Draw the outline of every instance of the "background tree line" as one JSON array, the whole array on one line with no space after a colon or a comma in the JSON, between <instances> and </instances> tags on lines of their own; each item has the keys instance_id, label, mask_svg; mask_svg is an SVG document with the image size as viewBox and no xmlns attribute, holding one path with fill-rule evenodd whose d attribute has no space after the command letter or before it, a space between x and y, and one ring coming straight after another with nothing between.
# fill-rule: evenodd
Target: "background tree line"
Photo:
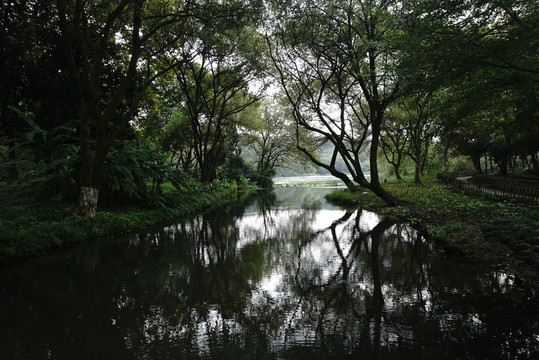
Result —
<instances>
[{"instance_id":1,"label":"background tree line","mask_svg":"<svg viewBox=\"0 0 539 360\"><path fill-rule=\"evenodd\" d=\"M171 181L180 191L192 178L206 184L222 178L242 182L249 178L269 187L276 168L309 162L341 179L353 192L361 186L371 190L391 205L398 201L380 185L379 160L390 163L397 179L404 164L413 162L416 182L436 156L444 166L456 155L466 155L479 173L492 163L505 175L517 165L538 171L539 127L537 99L539 6L536 2L513 0L450 1L442 0L320 0L313 2L275 0L185 1L141 0L98 1L64 0L2 2L0 17L0 134L2 141L2 180L11 183L39 180L43 190L73 202L75 214L94 216L99 203L112 204L130 197L156 198L164 181ZM269 82L277 89L272 97L265 96Z\"/></svg>"}]
</instances>

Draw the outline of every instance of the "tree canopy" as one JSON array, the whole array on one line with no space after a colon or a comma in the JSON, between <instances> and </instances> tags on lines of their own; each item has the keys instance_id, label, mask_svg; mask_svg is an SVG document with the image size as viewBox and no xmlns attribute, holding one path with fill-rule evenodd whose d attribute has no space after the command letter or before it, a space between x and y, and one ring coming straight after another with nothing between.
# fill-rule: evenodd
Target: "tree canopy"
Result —
<instances>
[{"instance_id":1,"label":"tree canopy","mask_svg":"<svg viewBox=\"0 0 539 360\"><path fill-rule=\"evenodd\" d=\"M12 184L29 176L47 181L46 191L61 192L73 202L73 212L85 216L94 216L98 202L109 202L114 191L145 192L143 183L159 184L168 177L180 185L179 176L195 178L207 184L219 178L271 177L276 167L299 153L320 168L341 179L349 189L368 188L391 205L399 202L381 186L378 161L382 152L398 174L404 160L416 162L416 182L440 144L443 148L445 166L449 150L469 157L477 172L484 171L486 155L506 175L520 158L523 167L539 169L539 96L539 5L536 1L510 0L319 0L308 2L296 0L210 0L192 1L136 0L106 1L30 0L0 4L0 95L1 179ZM285 104L274 104L267 91L269 82L284 95ZM259 156L253 169L239 155L249 147Z\"/></svg>"}]
</instances>

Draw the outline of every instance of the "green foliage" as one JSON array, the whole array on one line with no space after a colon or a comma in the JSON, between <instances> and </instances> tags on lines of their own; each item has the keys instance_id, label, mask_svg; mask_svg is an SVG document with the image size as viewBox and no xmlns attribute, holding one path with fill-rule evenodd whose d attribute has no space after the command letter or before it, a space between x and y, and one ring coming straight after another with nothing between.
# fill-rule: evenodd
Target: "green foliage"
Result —
<instances>
[{"instance_id":1,"label":"green foliage","mask_svg":"<svg viewBox=\"0 0 539 360\"><path fill-rule=\"evenodd\" d=\"M390 105L415 93L432 93L436 101L433 113L441 131L435 139L472 158L476 169L480 168L480 156L488 153L505 173L515 155L537 170L539 126L537 89L539 9L535 1L459 1L427 0L416 2L345 1L193 2L141 2L140 11L132 11L139 2L127 1L116 6L103 2L84 2L77 8L65 0L55 2L7 2L2 7L2 52L0 98L3 159L0 168L2 179L20 172L19 179L41 182L41 191L73 200L78 184L87 181L98 187L91 175L104 173L101 202L110 205L135 198L159 207L165 203L159 188L164 181L172 181L178 189L184 186L185 175L167 160L182 164L183 171L208 183L221 176L243 187L246 179L253 179L263 186L269 186L278 161L264 161L255 174L234 157L242 145L246 128L264 129L286 140L287 152L297 139L304 150L327 169L356 173L356 182L360 182L369 165L360 143L374 135L372 123L382 127L382 143L393 135L412 136L412 127L405 129L393 121L396 114ZM259 124L258 94L252 94L253 84L264 76L265 60L272 65L293 109L270 110L266 127ZM136 130L140 132L154 144L124 144ZM425 171L439 170L439 162L417 161ZM483 209L477 204L459 209L467 214ZM470 165L459 159L451 165L458 170ZM136 129L124 130L133 118L137 123ZM267 29L267 42L255 29ZM271 21L270 27L259 26L263 17ZM151 146L171 154L168 160ZM410 118L418 118L419 111L411 111ZM141 39L133 28L141 26ZM68 92L65 84L76 85Z\"/></svg>"},{"instance_id":2,"label":"green foliage","mask_svg":"<svg viewBox=\"0 0 539 360\"><path fill-rule=\"evenodd\" d=\"M503 173L507 173L507 163L511 157L518 156L522 158L535 157L539 149L536 141L530 142L531 138L537 139L539 135L537 86L539 70L537 61L539 12L537 2L512 0L502 1L453 1L428 0L411 4L410 17L414 19L404 24L404 49L400 63L401 69L407 80L402 86L408 90L421 88L425 91L437 91L439 97L436 112L442 126L441 141L465 155L470 156L477 171L480 171L479 157L487 153L493 157Z\"/></svg>"},{"instance_id":3,"label":"green foliage","mask_svg":"<svg viewBox=\"0 0 539 360\"><path fill-rule=\"evenodd\" d=\"M30 126L21 137L7 140L16 144L8 148L8 152L17 150L29 152L33 155L29 164L27 159L19 159L2 163L3 169L16 164L20 169L25 169L25 177L38 182L42 191L54 194L60 193L64 199L73 200L77 191L76 180L78 176L80 161L80 147L76 145L76 139L74 135L74 124L67 124L55 127L50 130L44 130L26 114L15 107L10 107ZM169 155L161 153L138 141L126 144L120 149L113 148L108 152L103 171L103 178L101 188L102 195L100 202L112 206L114 201L124 201L130 198L144 199L148 203L158 206L163 205L163 199L159 187L164 181L169 181L178 189L185 185L185 175L182 170L175 167L168 161ZM152 188L148 192L147 187L148 182L152 183Z\"/></svg>"},{"instance_id":4,"label":"green foliage","mask_svg":"<svg viewBox=\"0 0 539 360\"><path fill-rule=\"evenodd\" d=\"M275 170L273 169L269 169L263 170L259 169L259 170L254 176L254 180L259 187L264 188L272 188L274 184L273 179L275 175Z\"/></svg>"},{"instance_id":5,"label":"green foliage","mask_svg":"<svg viewBox=\"0 0 539 360\"><path fill-rule=\"evenodd\" d=\"M156 136L158 145L164 152L172 154L172 159L170 160L180 163L185 171L189 171L194 161L194 144L193 133L191 130L191 125L184 109L172 108L169 119L162 119L165 121L164 128L158 129Z\"/></svg>"},{"instance_id":6,"label":"green foliage","mask_svg":"<svg viewBox=\"0 0 539 360\"><path fill-rule=\"evenodd\" d=\"M348 190L339 190L326 194L325 199L331 203L350 209L351 208L356 208L361 205L361 193L355 193L357 194L352 193Z\"/></svg>"},{"instance_id":7,"label":"green foliage","mask_svg":"<svg viewBox=\"0 0 539 360\"><path fill-rule=\"evenodd\" d=\"M388 182L386 188L401 200L400 206L388 207L370 191L356 194L340 190L326 196L327 199L339 205L345 205L371 209L384 216L397 218L402 221L406 221L423 230L432 238L439 242L447 252L470 259L481 259L495 263L506 261L507 253L512 251L516 256L522 258L529 264L536 264L538 258L539 204L488 198L473 196L438 183L431 177L427 176L423 179L425 185L419 186L401 181ZM504 249L502 245L507 246L510 250Z\"/></svg>"},{"instance_id":8,"label":"green foliage","mask_svg":"<svg viewBox=\"0 0 539 360\"><path fill-rule=\"evenodd\" d=\"M402 21L398 6L392 2L353 1L322 1L312 2L294 1L277 4L274 22L266 36L274 75L287 97L296 125L296 130L311 134L310 147L299 143L298 147L312 162L334 174L338 173L348 187L352 189L355 182L372 189L390 205L396 202L380 185L376 165L369 169L373 175L368 181L360 159L360 152L366 148L375 156L378 150L378 142L385 110L398 97L399 80L395 71L395 61L387 61L396 57L396 49L391 43L397 29L394 25ZM334 151L328 162L324 162L311 152L312 148L318 149L325 144L334 144ZM336 162L339 155L346 164L346 172L336 170Z\"/></svg>"},{"instance_id":9,"label":"green foliage","mask_svg":"<svg viewBox=\"0 0 539 360\"><path fill-rule=\"evenodd\" d=\"M296 146L297 142L306 139L298 139L300 133L296 132L296 128L291 115L287 106L283 105L284 99L275 98L273 104L268 102L261 102L261 106L258 110L259 124L251 129L249 133L249 144L246 153L252 152L252 161L256 167L256 174L254 174L254 179L259 186L263 188L269 188L273 186L272 176L275 176L277 169L292 166L300 166L309 162L307 158L298 150Z\"/></svg>"},{"instance_id":10,"label":"green foliage","mask_svg":"<svg viewBox=\"0 0 539 360\"><path fill-rule=\"evenodd\" d=\"M71 215L67 210L70 204L59 199L35 191L35 184L20 184L16 186L0 185L0 201L5 205L0 208L0 263L15 258L40 253L66 244L91 240L99 237L143 229L157 223L170 220L208 210L213 206L236 197L237 188L235 184L219 181L205 185L190 181L182 192L177 191L170 182L162 185L164 205L158 208L150 208L146 205L140 206L119 207L105 211L99 211L96 218L83 218Z\"/></svg>"},{"instance_id":11,"label":"green foliage","mask_svg":"<svg viewBox=\"0 0 539 360\"><path fill-rule=\"evenodd\" d=\"M234 173L238 168L237 164L225 164L228 158L236 153L240 145L239 132L243 129L250 129L256 122L256 116L252 116L257 106L261 95L259 90L254 92L249 83L257 78L260 70L252 53L256 47L246 52L244 41L251 43L253 34L247 27L253 19L249 17L235 18L233 22L225 17L217 19L209 12L204 15L212 17L212 27L208 29L208 23L189 23L185 26L194 26L190 30L191 39L178 49L178 56L184 60L163 57L162 61L166 63L175 63L173 77L161 79L160 90L168 95L158 106L171 113L169 118L164 117L165 129L158 142L166 149L176 156L186 171L190 165L202 182L211 182L219 176L218 171L223 170L225 177L236 179L249 174L244 173ZM239 15L243 10L235 8L233 13ZM216 31L217 23L222 26ZM218 168L224 164L225 169Z\"/></svg>"},{"instance_id":12,"label":"green foliage","mask_svg":"<svg viewBox=\"0 0 539 360\"><path fill-rule=\"evenodd\" d=\"M230 181L235 181L239 186L243 188L247 187L249 179L255 181L257 176L251 166L249 166L241 156L236 154L231 154L226 157L225 163L219 168L218 176L223 179Z\"/></svg>"},{"instance_id":13,"label":"green foliage","mask_svg":"<svg viewBox=\"0 0 539 360\"><path fill-rule=\"evenodd\" d=\"M78 173L79 159L79 148L75 134L75 122L68 123L46 130L42 128L27 114L15 107L9 106L16 114L25 121L28 127L22 128L23 132L19 136L6 139L7 149L3 156L7 157L12 152L17 152L17 158L0 163L0 169L6 169L12 166L16 166L21 174L19 182L30 181L39 183L42 191L46 191L55 194L59 192L66 198L70 198L75 190L75 179Z\"/></svg>"},{"instance_id":14,"label":"green foliage","mask_svg":"<svg viewBox=\"0 0 539 360\"><path fill-rule=\"evenodd\" d=\"M135 198L144 199L151 204L162 206L164 201L160 187L163 182L168 181L178 190L186 186L186 176L182 170L174 166L168 160L169 154L164 155L139 141L133 143L124 145L121 149L113 149L108 153L104 168L102 187L102 191L104 195L101 199L110 206L113 202L113 200L120 201L135 197ZM152 186L149 191L146 184L151 182Z\"/></svg>"},{"instance_id":15,"label":"green foliage","mask_svg":"<svg viewBox=\"0 0 539 360\"><path fill-rule=\"evenodd\" d=\"M481 229L486 238L495 239L505 244L522 258L529 264L535 268L539 268L539 212L536 211L524 217L502 217L489 220L481 223Z\"/></svg>"},{"instance_id":16,"label":"green foliage","mask_svg":"<svg viewBox=\"0 0 539 360\"><path fill-rule=\"evenodd\" d=\"M460 172L472 172L474 171L472 163L466 158L462 156L459 156L452 158L448 169L449 171Z\"/></svg>"},{"instance_id":17,"label":"green foliage","mask_svg":"<svg viewBox=\"0 0 539 360\"><path fill-rule=\"evenodd\" d=\"M428 235L438 241L443 242L445 251L449 253L453 253L467 257L476 259L488 257L490 244L484 241L480 228L476 225L461 223L455 223L451 222L443 225L426 225L426 231Z\"/></svg>"}]
</instances>

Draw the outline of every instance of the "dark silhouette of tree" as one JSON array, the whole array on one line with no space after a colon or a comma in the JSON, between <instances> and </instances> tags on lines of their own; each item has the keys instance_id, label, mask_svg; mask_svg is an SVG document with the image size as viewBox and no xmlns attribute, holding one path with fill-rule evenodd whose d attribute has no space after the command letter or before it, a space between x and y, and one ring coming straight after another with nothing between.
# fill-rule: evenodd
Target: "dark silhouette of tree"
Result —
<instances>
[{"instance_id":1,"label":"dark silhouette of tree","mask_svg":"<svg viewBox=\"0 0 539 360\"><path fill-rule=\"evenodd\" d=\"M276 77L288 98L297 127L313 133L319 138L320 144L331 143L335 149L330 163L323 163L307 149L298 144L299 148L317 165L324 168L343 181L351 191L357 191L356 183L371 190L389 204L394 205L397 200L380 185L377 162L377 154L384 115L387 108L396 98L399 86L393 68L395 57L390 41L397 16L397 1L361 1L357 2L337 1L318 1L314 3L305 4L298 2L287 3L285 11L277 15L279 25L272 33L267 35L270 57ZM360 152L364 147L370 147L370 181L361 168ZM335 168L338 155L345 162L349 175Z\"/></svg>"}]
</instances>

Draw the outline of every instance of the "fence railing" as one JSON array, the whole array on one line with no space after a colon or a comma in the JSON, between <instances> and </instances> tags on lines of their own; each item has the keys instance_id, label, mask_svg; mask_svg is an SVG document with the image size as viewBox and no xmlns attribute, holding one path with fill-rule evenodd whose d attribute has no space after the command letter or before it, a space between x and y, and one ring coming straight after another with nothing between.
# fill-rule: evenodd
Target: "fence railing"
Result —
<instances>
[{"instance_id":1,"label":"fence railing","mask_svg":"<svg viewBox=\"0 0 539 360\"><path fill-rule=\"evenodd\" d=\"M501 178L485 175L457 173L439 173L437 176L438 180L444 183L452 185L459 188L487 195L494 195L512 198L530 198L539 201L539 181L531 180L523 180L507 178Z\"/></svg>"}]
</instances>

